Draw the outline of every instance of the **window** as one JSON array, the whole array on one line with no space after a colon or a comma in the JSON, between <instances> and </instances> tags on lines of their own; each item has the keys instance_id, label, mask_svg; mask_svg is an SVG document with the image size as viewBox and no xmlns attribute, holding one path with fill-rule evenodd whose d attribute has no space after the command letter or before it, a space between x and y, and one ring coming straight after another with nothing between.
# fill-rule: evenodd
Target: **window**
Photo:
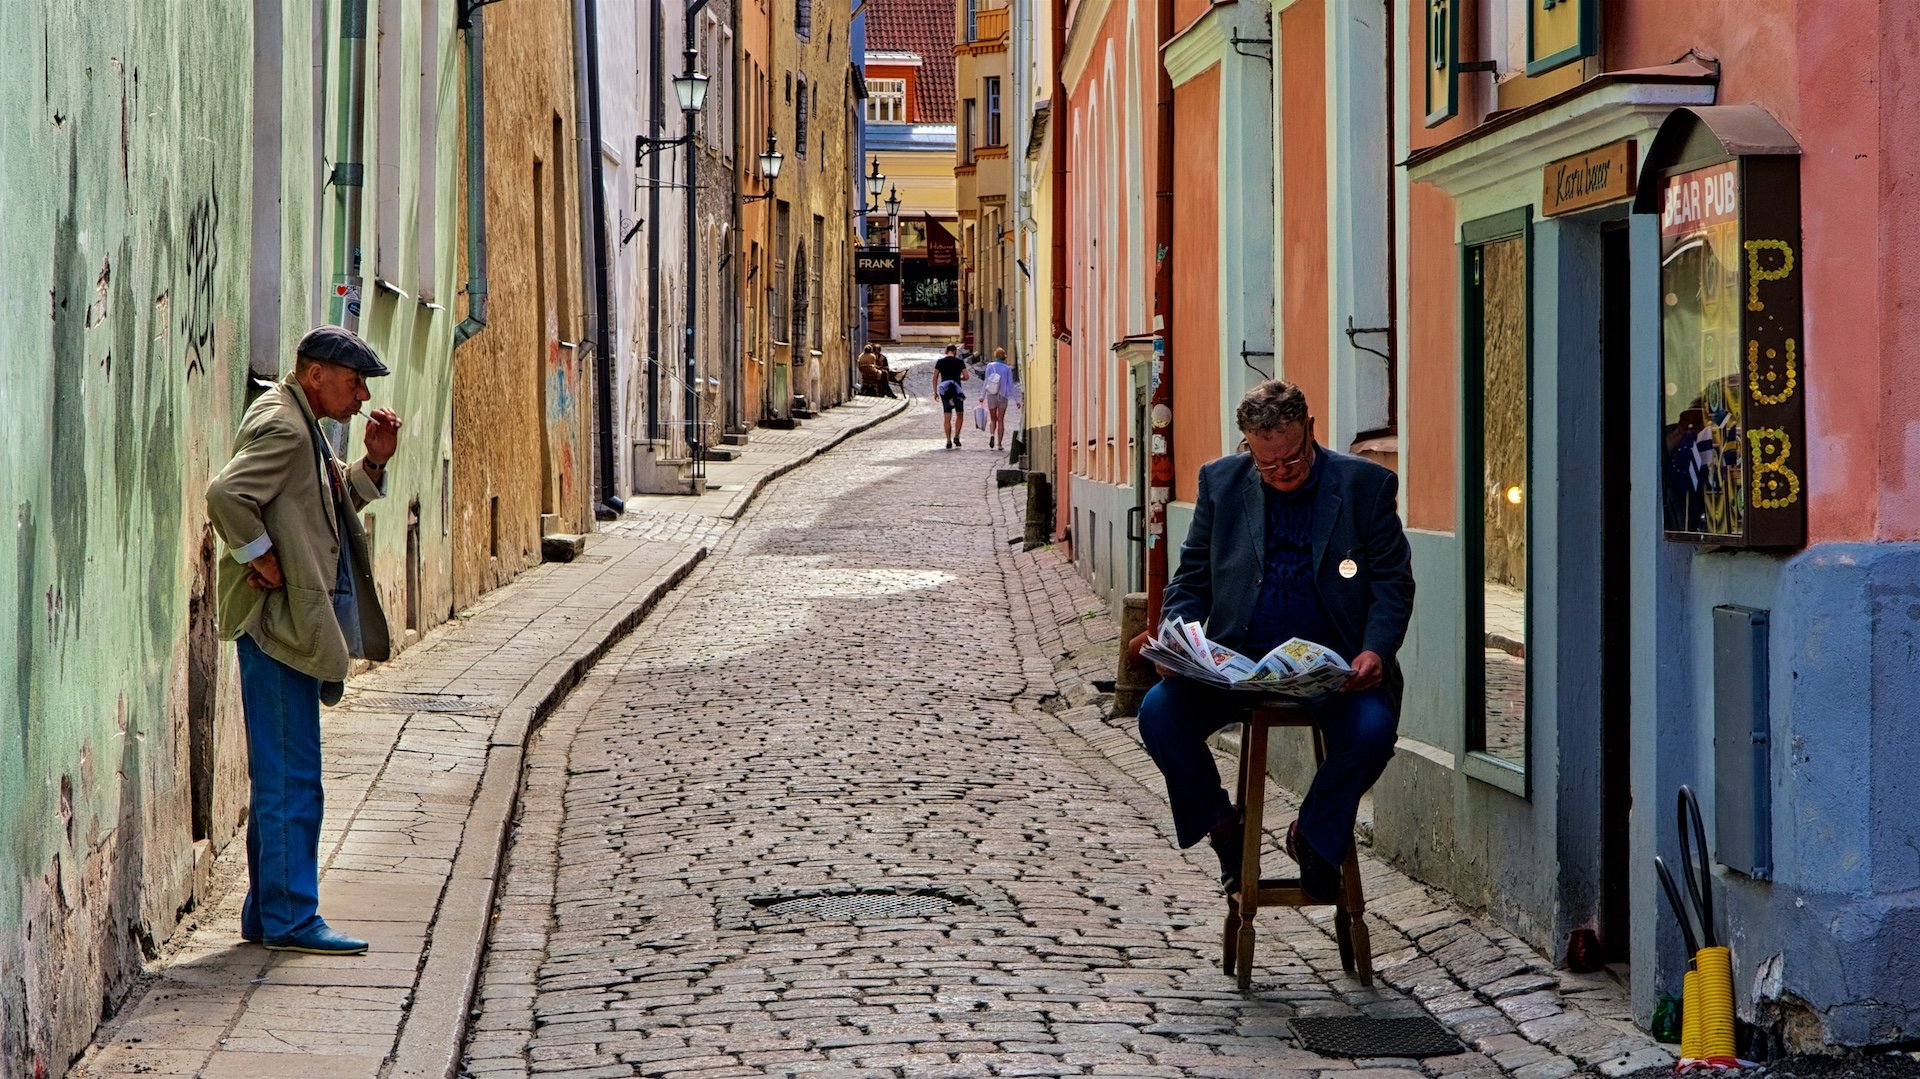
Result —
<instances>
[{"instance_id":1,"label":"window","mask_svg":"<svg viewBox=\"0 0 1920 1079\"><path fill-rule=\"evenodd\" d=\"M998 76L985 78L986 116L985 120L984 145L997 147L1003 145L1001 121L1001 81Z\"/></svg>"},{"instance_id":2,"label":"window","mask_svg":"<svg viewBox=\"0 0 1920 1079\"><path fill-rule=\"evenodd\" d=\"M375 214L374 271L379 281L396 288L400 280L400 249L405 231L399 220L401 187L400 140L403 129L400 112L404 61L402 48L401 13L398 5L389 5L377 11L376 44L377 139L372 174L366 180L374 189Z\"/></svg>"},{"instance_id":3,"label":"window","mask_svg":"<svg viewBox=\"0 0 1920 1079\"><path fill-rule=\"evenodd\" d=\"M809 319L809 282L814 277L804 242L793 258L794 268L792 279L793 294L790 306L791 324L789 330L789 342L795 349L806 346L807 340L807 327Z\"/></svg>"},{"instance_id":4,"label":"window","mask_svg":"<svg viewBox=\"0 0 1920 1079\"><path fill-rule=\"evenodd\" d=\"M869 95L866 102L866 120L870 123L905 123L906 79L869 79L867 83Z\"/></svg>"},{"instance_id":5,"label":"window","mask_svg":"<svg viewBox=\"0 0 1920 1079\"><path fill-rule=\"evenodd\" d=\"M809 284L810 306L825 311L821 291L821 265L824 253L824 218L816 214L813 219L813 247L814 257L809 267L810 280ZM817 317L811 321L811 348L817 352L822 349L822 328L823 318Z\"/></svg>"},{"instance_id":6,"label":"window","mask_svg":"<svg viewBox=\"0 0 1920 1079\"><path fill-rule=\"evenodd\" d=\"M769 310L770 332L777 343L790 340L784 336L787 330L789 296L787 255L790 235L790 204L784 200L779 200L776 207L773 279Z\"/></svg>"},{"instance_id":7,"label":"window","mask_svg":"<svg viewBox=\"0 0 1920 1079\"><path fill-rule=\"evenodd\" d=\"M958 141L961 165L972 165L975 159L974 150L975 112L976 104L975 99L969 98L962 101L962 119Z\"/></svg>"},{"instance_id":8,"label":"window","mask_svg":"<svg viewBox=\"0 0 1920 1079\"><path fill-rule=\"evenodd\" d=\"M965 7L965 23L964 40L969 42L977 40L978 34L977 24L978 0L966 0Z\"/></svg>"},{"instance_id":9,"label":"window","mask_svg":"<svg viewBox=\"0 0 1920 1079\"><path fill-rule=\"evenodd\" d=\"M1482 642L1481 651L1467 650L1468 751L1497 765L1472 772L1524 796L1528 749L1529 682L1527 656L1529 631L1530 451L1531 354L1530 343L1530 208L1523 208L1463 226L1463 407L1466 472L1482 480L1464 485L1463 530L1468 595L1480 592L1481 603L1466 604L1466 640Z\"/></svg>"},{"instance_id":10,"label":"window","mask_svg":"<svg viewBox=\"0 0 1920 1079\"><path fill-rule=\"evenodd\" d=\"M434 239L436 211L439 207L440 103L440 0L422 0L420 8L420 198L413 233L420 238L413 246L419 254L412 292L423 303L432 303L435 291Z\"/></svg>"},{"instance_id":11,"label":"window","mask_svg":"<svg viewBox=\"0 0 1920 1079\"><path fill-rule=\"evenodd\" d=\"M809 39L811 32L811 0L795 0L795 16L794 27L796 35L802 39Z\"/></svg>"},{"instance_id":12,"label":"window","mask_svg":"<svg viewBox=\"0 0 1920 1079\"><path fill-rule=\"evenodd\" d=\"M796 153L803 158L807 153L808 133L810 114L809 107L808 86L803 76L798 82L795 99L796 145Z\"/></svg>"}]
</instances>

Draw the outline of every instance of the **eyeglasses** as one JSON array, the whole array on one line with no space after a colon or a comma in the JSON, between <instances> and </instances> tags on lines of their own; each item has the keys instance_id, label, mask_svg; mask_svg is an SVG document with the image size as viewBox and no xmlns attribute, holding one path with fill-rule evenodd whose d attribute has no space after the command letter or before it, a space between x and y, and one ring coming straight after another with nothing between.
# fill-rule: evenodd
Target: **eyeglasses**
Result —
<instances>
[{"instance_id":1,"label":"eyeglasses","mask_svg":"<svg viewBox=\"0 0 1920 1079\"><path fill-rule=\"evenodd\" d=\"M1313 441L1310 436L1305 442L1300 452L1296 455L1271 464L1263 463L1256 457L1253 462L1257 472L1263 475L1290 472L1307 466L1311 463L1314 449ZM1247 447L1247 451L1251 456L1251 449Z\"/></svg>"}]
</instances>

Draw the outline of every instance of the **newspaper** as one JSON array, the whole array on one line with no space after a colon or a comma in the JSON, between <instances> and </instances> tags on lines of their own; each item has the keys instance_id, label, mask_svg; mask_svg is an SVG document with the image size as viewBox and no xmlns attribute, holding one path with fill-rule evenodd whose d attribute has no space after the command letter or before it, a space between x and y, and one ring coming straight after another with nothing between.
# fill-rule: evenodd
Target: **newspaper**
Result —
<instances>
[{"instance_id":1,"label":"newspaper","mask_svg":"<svg viewBox=\"0 0 1920 1079\"><path fill-rule=\"evenodd\" d=\"M1306 698L1341 689L1353 671L1340 655L1323 645L1293 637L1256 660L1207 638L1199 625L1176 617L1164 620L1158 633L1145 644L1140 655L1180 675L1225 688Z\"/></svg>"}]
</instances>

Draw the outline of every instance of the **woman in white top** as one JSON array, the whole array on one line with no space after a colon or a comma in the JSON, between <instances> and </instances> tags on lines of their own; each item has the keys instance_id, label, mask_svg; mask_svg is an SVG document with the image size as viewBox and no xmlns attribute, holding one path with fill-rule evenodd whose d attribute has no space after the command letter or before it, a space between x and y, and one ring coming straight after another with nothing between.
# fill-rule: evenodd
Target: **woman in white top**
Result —
<instances>
[{"instance_id":1,"label":"woman in white top","mask_svg":"<svg viewBox=\"0 0 1920 1079\"><path fill-rule=\"evenodd\" d=\"M988 412L989 448L1006 448L1005 417L1008 405L1017 393L1013 371L1005 359L1005 348L995 347L993 360L986 365L983 376L984 402Z\"/></svg>"}]
</instances>

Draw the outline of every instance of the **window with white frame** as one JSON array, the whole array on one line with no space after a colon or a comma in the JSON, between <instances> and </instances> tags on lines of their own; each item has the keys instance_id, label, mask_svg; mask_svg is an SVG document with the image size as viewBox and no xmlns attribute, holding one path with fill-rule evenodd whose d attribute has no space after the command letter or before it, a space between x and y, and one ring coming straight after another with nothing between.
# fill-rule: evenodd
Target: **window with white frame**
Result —
<instances>
[{"instance_id":1,"label":"window with white frame","mask_svg":"<svg viewBox=\"0 0 1920 1079\"><path fill-rule=\"evenodd\" d=\"M906 123L906 79L881 78L867 80L868 96L866 103L866 120L870 123Z\"/></svg>"},{"instance_id":2,"label":"window with white frame","mask_svg":"<svg viewBox=\"0 0 1920 1079\"><path fill-rule=\"evenodd\" d=\"M1001 93L1001 80L998 76L985 78L984 83L986 106L984 138L983 146L1003 146L1002 130Z\"/></svg>"}]
</instances>

